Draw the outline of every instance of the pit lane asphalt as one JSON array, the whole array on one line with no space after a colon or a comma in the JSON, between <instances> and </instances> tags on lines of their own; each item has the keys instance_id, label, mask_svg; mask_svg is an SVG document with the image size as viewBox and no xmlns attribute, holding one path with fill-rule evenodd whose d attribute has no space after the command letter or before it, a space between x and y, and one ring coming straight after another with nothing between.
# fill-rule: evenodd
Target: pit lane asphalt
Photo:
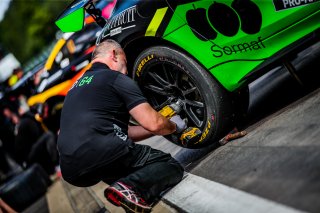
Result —
<instances>
[{"instance_id":1,"label":"pit lane asphalt","mask_svg":"<svg viewBox=\"0 0 320 213\"><path fill-rule=\"evenodd\" d=\"M302 87L288 72L281 68L276 69L254 82L250 86L250 102L248 116L241 129L249 132L246 136L228 143L224 146L214 145L203 149L191 150L175 146L161 137L155 137L143 143L170 153L184 165L187 171L194 175L216 183L220 183L225 185L297 210L311 212L320 212L320 204L319 200L320 194L320 74L319 70L320 64L319 55L320 43L301 54L299 60L295 60L294 64L299 68L298 74L304 84ZM246 212L245 209L240 209L236 212ZM231 198L226 194L226 201ZM188 199L184 202L194 202ZM209 204L203 203L203 207ZM226 209L231 208L226 205Z\"/></svg>"}]
</instances>

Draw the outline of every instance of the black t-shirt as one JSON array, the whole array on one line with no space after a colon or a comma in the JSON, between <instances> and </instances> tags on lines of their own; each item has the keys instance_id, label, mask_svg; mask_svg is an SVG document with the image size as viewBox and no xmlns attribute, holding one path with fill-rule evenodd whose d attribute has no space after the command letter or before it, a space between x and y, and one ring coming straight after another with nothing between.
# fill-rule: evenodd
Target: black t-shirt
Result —
<instances>
[{"instance_id":1,"label":"black t-shirt","mask_svg":"<svg viewBox=\"0 0 320 213\"><path fill-rule=\"evenodd\" d=\"M147 102L139 88L133 80L119 72L111 70L104 64L100 63L94 63L90 69L75 83L68 93L65 99L60 122L60 132L58 138L58 148L60 156L60 163L63 175L67 177L71 177L109 163L128 152L128 147L132 142L128 137L129 110L142 103Z\"/></svg>"}]
</instances>

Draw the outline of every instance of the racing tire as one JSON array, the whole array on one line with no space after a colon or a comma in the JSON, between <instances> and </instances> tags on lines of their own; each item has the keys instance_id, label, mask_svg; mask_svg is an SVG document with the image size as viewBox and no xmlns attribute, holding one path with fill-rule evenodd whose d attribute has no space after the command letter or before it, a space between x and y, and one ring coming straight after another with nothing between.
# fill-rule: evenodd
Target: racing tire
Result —
<instances>
[{"instance_id":1,"label":"racing tire","mask_svg":"<svg viewBox=\"0 0 320 213\"><path fill-rule=\"evenodd\" d=\"M48 188L52 183L48 175L39 164L34 164L24 171L20 173L0 186L0 196L10 207L19 212L23 212L25 210L43 196L44 196Z\"/></svg>"},{"instance_id":2,"label":"racing tire","mask_svg":"<svg viewBox=\"0 0 320 213\"><path fill-rule=\"evenodd\" d=\"M194 60L185 54L170 47L164 46L155 46L145 50L139 55L134 64L133 71L133 77L139 86L153 108L158 111L165 106L180 100L182 101L182 109L179 114L183 119L186 118L188 123L188 127L197 127L201 132L200 136L194 141L182 144L178 136L175 134L165 136L168 140L180 146L190 148L198 148L206 146L218 141L218 139L229 131L234 119L233 106L230 92L226 90L214 79L212 75L208 72Z\"/></svg>"}]
</instances>

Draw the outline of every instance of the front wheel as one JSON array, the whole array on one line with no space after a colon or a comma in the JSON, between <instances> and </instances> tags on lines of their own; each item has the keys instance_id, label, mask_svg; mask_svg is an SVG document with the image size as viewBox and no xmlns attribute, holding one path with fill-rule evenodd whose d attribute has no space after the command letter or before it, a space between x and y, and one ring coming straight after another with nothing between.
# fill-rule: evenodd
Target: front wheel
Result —
<instances>
[{"instance_id":1,"label":"front wheel","mask_svg":"<svg viewBox=\"0 0 320 213\"><path fill-rule=\"evenodd\" d=\"M203 68L190 57L170 47L162 46L156 46L145 50L137 58L134 65L134 77L144 94L153 108L158 111L164 107L179 100L182 104L182 110L179 114L182 118L186 118L188 123L188 127L197 127L201 132L200 137L191 143L182 144L178 137L174 134L166 136L166 138L180 146L191 148L197 148L209 145L215 142L224 134L228 131L233 120L233 116L232 103L230 99L230 94L214 79L212 75Z\"/></svg>"}]
</instances>

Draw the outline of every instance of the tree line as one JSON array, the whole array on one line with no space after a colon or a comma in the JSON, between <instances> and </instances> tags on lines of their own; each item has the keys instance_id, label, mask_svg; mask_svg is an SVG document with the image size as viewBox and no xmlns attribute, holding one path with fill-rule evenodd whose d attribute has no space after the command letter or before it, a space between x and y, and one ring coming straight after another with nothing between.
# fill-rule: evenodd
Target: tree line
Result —
<instances>
[{"instance_id":1,"label":"tree line","mask_svg":"<svg viewBox=\"0 0 320 213\"><path fill-rule=\"evenodd\" d=\"M8 51L13 53L19 61L23 64L25 63L34 56L38 54L48 45L52 42L58 29L54 23L56 19L66 6L71 3L71 0L12 0L8 9L5 14L4 18L0 23L0 41L2 44Z\"/></svg>"}]
</instances>

